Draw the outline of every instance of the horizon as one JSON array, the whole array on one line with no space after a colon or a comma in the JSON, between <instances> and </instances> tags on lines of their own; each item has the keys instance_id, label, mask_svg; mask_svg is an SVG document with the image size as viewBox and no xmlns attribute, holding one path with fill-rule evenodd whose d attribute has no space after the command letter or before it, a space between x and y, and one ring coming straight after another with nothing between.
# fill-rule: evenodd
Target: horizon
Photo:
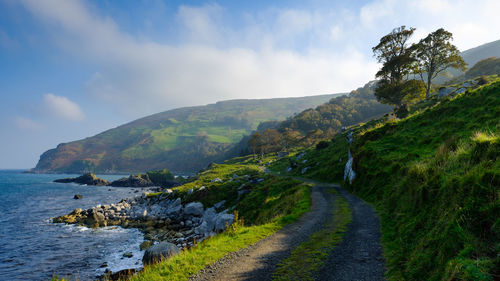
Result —
<instances>
[{"instance_id":1,"label":"horizon","mask_svg":"<svg viewBox=\"0 0 500 281\"><path fill-rule=\"evenodd\" d=\"M493 1L422 1L418 2L383 0L351 2L312 1L307 3L292 1L237 3L229 1L191 1L187 2L147 1L140 2L60 1L15 1L0 0L0 57L2 61L0 84L2 95L0 127L3 133L0 143L0 170L20 170L33 168L43 152L63 143L88 137L143 117L176 108L204 105L227 100L298 97L347 93L374 79L378 66L370 51L381 37L400 25L418 28L412 41L416 41L442 26L454 34L454 44L462 51L498 40L495 27L500 27L500 19L493 14L500 8L500 4Z\"/></svg>"}]
</instances>

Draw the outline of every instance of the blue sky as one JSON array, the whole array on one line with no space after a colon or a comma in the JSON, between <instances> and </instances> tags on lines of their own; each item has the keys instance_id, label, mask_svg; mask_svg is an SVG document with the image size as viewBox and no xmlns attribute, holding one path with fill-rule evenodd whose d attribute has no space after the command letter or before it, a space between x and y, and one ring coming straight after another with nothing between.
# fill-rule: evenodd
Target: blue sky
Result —
<instances>
[{"instance_id":1,"label":"blue sky","mask_svg":"<svg viewBox=\"0 0 500 281\"><path fill-rule=\"evenodd\" d=\"M443 0L298 1L173 1L147 0L140 1L40 0L0 0L0 90L2 101L0 105L0 168L28 168L34 166L40 154L60 143L84 138L143 116L178 107L205 104L227 99L301 96L350 91L373 79L378 66L372 56L371 47L394 27L404 25L416 27L415 41L442 26L454 34L456 44L460 51L499 39L500 21L496 14L500 7L498 0L459 1Z\"/></svg>"}]
</instances>

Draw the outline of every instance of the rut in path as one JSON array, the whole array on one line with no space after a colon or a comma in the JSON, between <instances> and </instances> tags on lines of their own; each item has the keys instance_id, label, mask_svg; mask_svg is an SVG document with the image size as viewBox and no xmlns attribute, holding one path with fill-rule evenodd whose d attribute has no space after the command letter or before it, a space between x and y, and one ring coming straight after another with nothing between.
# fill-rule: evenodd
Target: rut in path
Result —
<instances>
[{"instance_id":1,"label":"rut in path","mask_svg":"<svg viewBox=\"0 0 500 281\"><path fill-rule=\"evenodd\" d=\"M348 201L349 207L352 211L352 221L340 244L332 251L322 270L321 269L317 280L336 280L377 281L384 280L385 266L385 261L382 248L380 241L381 236L379 219L372 207L357 197L349 193L340 187L336 186L337 191Z\"/></svg>"}]
</instances>

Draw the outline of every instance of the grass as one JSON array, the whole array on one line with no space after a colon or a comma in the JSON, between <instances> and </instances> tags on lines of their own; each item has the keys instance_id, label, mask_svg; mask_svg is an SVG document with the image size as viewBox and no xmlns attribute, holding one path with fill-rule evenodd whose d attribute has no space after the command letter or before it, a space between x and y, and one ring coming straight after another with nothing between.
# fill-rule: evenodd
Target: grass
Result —
<instances>
[{"instance_id":1,"label":"grass","mask_svg":"<svg viewBox=\"0 0 500 281\"><path fill-rule=\"evenodd\" d=\"M498 280L500 273L500 184L500 79L492 83L456 96L421 104L406 119L371 122L354 128L355 140L351 147L357 179L351 185L345 183L346 188L374 205L381 217L382 239L388 270L386 274L387 280ZM308 160L305 164L300 164L291 174L298 174L305 165L312 165L303 176L332 181L342 181L343 165L345 165L347 148L344 134L336 137L327 149L319 151L309 149L304 158Z\"/></svg>"},{"instance_id":2,"label":"grass","mask_svg":"<svg viewBox=\"0 0 500 281\"><path fill-rule=\"evenodd\" d=\"M309 210L311 202L309 186L293 179L264 174L259 166L248 164L222 164L214 165L209 169L197 175L192 182L180 187L174 188L183 198L184 203L191 201L202 201L207 207L221 199L228 200L226 206L234 205L234 209L242 216L246 226L230 227L231 231L227 231L205 240L194 247L155 265L149 266L132 278L132 280L185 280L205 267L231 253L248 246L273 233L285 225L298 219L301 215ZM238 203L236 199L238 189L243 183L247 192ZM248 182L253 178L265 179L259 183L252 184ZM220 178L222 182L211 182L215 178ZM206 187L200 190L201 186ZM149 196L158 196L158 194Z\"/></svg>"},{"instance_id":3,"label":"grass","mask_svg":"<svg viewBox=\"0 0 500 281\"><path fill-rule=\"evenodd\" d=\"M314 280L318 272L324 265L330 253L341 241L352 219L352 213L348 206L348 202L342 197L331 187L331 192L337 195L332 214L332 218L326 223L325 227L311 235L308 240L300 244L297 248L292 251L291 256L279 264L273 276L273 280L301 280L305 281Z\"/></svg>"}]
</instances>

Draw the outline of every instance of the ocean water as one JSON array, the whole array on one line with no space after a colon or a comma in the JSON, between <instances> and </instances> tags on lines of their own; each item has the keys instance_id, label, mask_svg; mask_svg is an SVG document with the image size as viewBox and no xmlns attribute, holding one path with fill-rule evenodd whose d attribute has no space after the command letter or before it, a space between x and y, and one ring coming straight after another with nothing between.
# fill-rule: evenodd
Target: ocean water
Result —
<instances>
[{"instance_id":1,"label":"ocean water","mask_svg":"<svg viewBox=\"0 0 500 281\"><path fill-rule=\"evenodd\" d=\"M48 280L55 275L73 280L94 280L104 272L105 268L99 268L106 261L109 270L116 271L127 268L138 268L142 266L141 261L143 253L138 248L144 237L137 229L125 229L118 227L110 227L95 229L70 225L50 223L49 218L69 213L76 208L84 209L100 204L115 203L124 198L137 196L142 193L133 193L139 189L129 188L101 187L54 183L54 179L77 175L59 175L25 174L20 171L0 171L0 280ZM124 252L133 252L133 258L123 258ZM106 175L101 177L111 180L121 177ZM83 199L73 200L75 194L83 194Z\"/></svg>"}]
</instances>

